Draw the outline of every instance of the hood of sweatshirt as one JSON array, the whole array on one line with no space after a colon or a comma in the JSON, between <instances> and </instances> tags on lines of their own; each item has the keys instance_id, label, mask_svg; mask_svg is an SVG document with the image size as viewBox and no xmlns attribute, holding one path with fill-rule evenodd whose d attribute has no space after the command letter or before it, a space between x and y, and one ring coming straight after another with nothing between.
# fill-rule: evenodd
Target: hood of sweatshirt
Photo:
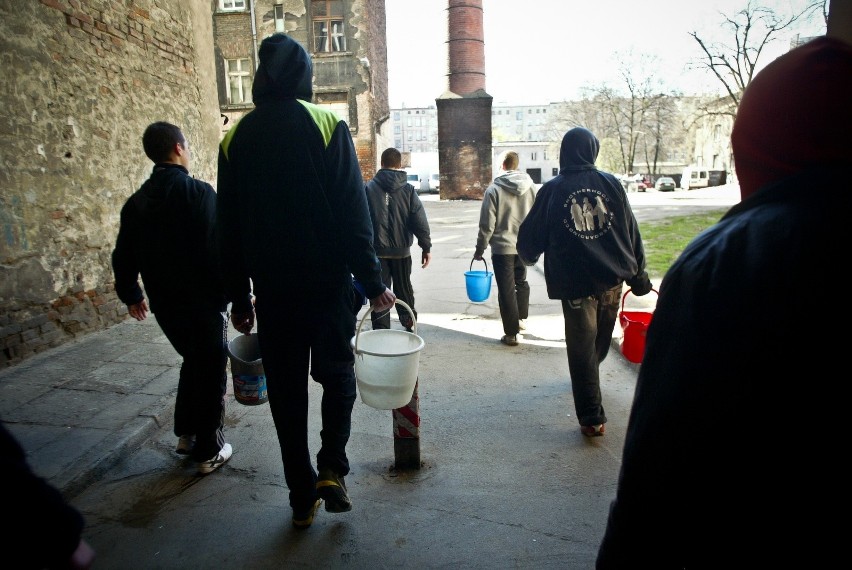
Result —
<instances>
[{"instance_id":1,"label":"hood of sweatshirt","mask_svg":"<svg viewBox=\"0 0 852 570\"><path fill-rule=\"evenodd\" d=\"M253 102L257 105L269 100L298 99L310 102L312 98L312 60L302 45L283 33L276 33L263 40L258 51L259 63L253 82L252 92Z\"/></svg>"},{"instance_id":2,"label":"hood of sweatshirt","mask_svg":"<svg viewBox=\"0 0 852 570\"><path fill-rule=\"evenodd\" d=\"M521 196L534 188L534 183L530 176L525 172L517 170L509 170L494 179L494 184L499 188L517 196Z\"/></svg>"},{"instance_id":3,"label":"hood of sweatshirt","mask_svg":"<svg viewBox=\"0 0 852 570\"><path fill-rule=\"evenodd\" d=\"M401 170L387 169L380 169L372 179L386 192L391 193L400 191L407 183L407 173Z\"/></svg>"},{"instance_id":4,"label":"hood of sweatshirt","mask_svg":"<svg viewBox=\"0 0 852 570\"><path fill-rule=\"evenodd\" d=\"M600 145L598 140L592 132L582 127L575 127L566 132L562 139L560 151L560 171L573 171L595 169L595 162L599 153Z\"/></svg>"},{"instance_id":5,"label":"hood of sweatshirt","mask_svg":"<svg viewBox=\"0 0 852 570\"><path fill-rule=\"evenodd\" d=\"M181 165L170 163L156 163L151 175L131 198L132 202L142 215L157 214L169 206L171 194L174 190L175 178L181 175L188 175L188 170Z\"/></svg>"}]
</instances>

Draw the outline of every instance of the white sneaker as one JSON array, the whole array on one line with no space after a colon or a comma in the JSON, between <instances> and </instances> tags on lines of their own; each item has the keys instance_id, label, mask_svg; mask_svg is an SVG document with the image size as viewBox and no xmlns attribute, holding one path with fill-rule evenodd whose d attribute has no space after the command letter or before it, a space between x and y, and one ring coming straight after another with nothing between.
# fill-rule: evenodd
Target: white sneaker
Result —
<instances>
[{"instance_id":1,"label":"white sneaker","mask_svg":"<svg viewBox=\"0 0 852 570\"><path fill-rule=\"evenodd\" d=\"M220 467L228 461L232 454L232 447L229 443L225 443L215 457L207 461L199 462L198 465L198 474L208 474Z\"/></svg>"},{"instance_id":2,"label":"white sneaker","mask_svg":"<svg viewBox=\"0 0 852 570\"><path fill-rule=\"evenodd\" d=\"M520 321L519 319L519 330L524 331L526 330L526 321L525 319L521 319Z\"/></svg>"},{"instance_id":3,"label":"white sneaker","mask_svg":"<svg viewBox=\"0 0 852 570\"><path fill-rule=\"evenodd\" d=\"M182 455L186 455L190 454L195 444L196 436L194 435L182 435L179 439L175 452Z\"/></svg>"}]
</instances>

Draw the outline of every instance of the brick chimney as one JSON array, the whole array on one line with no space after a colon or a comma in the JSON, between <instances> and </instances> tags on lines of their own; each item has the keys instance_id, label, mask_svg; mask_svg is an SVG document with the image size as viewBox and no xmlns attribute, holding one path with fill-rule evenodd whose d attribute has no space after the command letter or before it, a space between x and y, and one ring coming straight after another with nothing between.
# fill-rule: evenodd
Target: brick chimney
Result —
<instances>
[{"instance_id":1,"label":"brick chimney","mask_svg":"<svg viewBox=\"0 0 852 570\"><path fill-rule=\"evenodd\" d=\"M448 0L448 92L437 99L439 164L441 179L440 199L482 199L485 190L491 182L492 168L491 108L493 98L485 92L485 60L482 0Z\"/></svg>"}]
</instances>

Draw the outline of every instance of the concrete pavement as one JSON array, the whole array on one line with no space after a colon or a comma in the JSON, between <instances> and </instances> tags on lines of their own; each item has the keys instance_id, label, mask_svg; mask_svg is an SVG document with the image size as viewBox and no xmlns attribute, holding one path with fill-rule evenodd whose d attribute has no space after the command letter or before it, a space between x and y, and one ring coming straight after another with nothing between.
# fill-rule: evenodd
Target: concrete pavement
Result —
<instances>
[{"instance_id":1,"label":"concrete pavement","mask_svg":"<svg viewBox=\"0 0 852 570\"><path fill-rule=\"evenodd\" d=\"M559 302L547 299L540 267L529 270L532 293L528 329L517 348L500 345L501 328L494 284L488 301L472 304L465 294L464 275L472 259L480 201L441 201L424 197L434 240L432 265L424 270L415 264L413 278L418 314L417 332L426 342L419 364L423 470L405 481L423 493L423 512L415 496L399 495L398 500L419 515L413 533L454 544L455 548L428 552L410 536L411 546L390 539L388 531L360 530L361 556L331 551L324 563L316 563L316 550L289 556L298 565L370 567L412 563L425 567L524 567L542 562L569 568L591 568L617 477L620 452L638 365L630 363L620 354L621 329L613 336L613 349L602 367L602 388L609 421L606 437L589 439L581 436L573 411ZM109 526L102 511L103 496L89 491L105 478L117 486L140 449L153 447L164 452L156 457L157 470L174 471L172 416L180 361L152 318L144 322L128 321L46 352L0 372L0 417L21 441L36 472L61 489L95 524L93 541L107 567L128 561L122 551L123 529ZM358 400L354 414L350 455L357 459L349 483L354 502L371 506L355 510L349 520L359 529L372 528L371 514L402 488L387 489L387 466L393 459L390 412L373 410ZM250 425L271 424L267 406L243 406L234 400L229 381L227 435L236 450L231 462L205 481L205 485L240 487L230 479L268 469L284 513L287 493L281 494L280 457L258 465L275 441L258 448L250 433ZM255 562L240 557L228 559L227 540L220 550L211 550L209 564L221 567L278 567L260 552L252 552ZM165 554L155 567L170 567L168 538L160 537L149 546L143 539L132 544L137 557L150 550ZM321 512L315 527L341 520ZM249 507L238 500L228 508L238 512ZM224 512L214 528L220 529L230 515Z\"/></svg>"}]
</instances>

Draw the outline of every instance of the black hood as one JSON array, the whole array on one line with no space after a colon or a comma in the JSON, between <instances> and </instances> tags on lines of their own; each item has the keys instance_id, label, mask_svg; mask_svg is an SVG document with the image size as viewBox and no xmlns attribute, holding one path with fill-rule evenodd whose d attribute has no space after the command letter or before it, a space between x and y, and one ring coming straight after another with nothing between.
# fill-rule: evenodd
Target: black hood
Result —
<instances>
[{"instance_id":1,"label":"black hood","mask_svg":"<svg viewBox=\"0 0 852 570\"><path fill-rule=\"evenodd\" d=\"M581 170L593 168L600 149L600 145L598 140L592 132L582 127L577 127L569 130L563 137L560 150L560 170Z\"/></svg>"},{"instance_id":2,"label":"black hood","mask_svg":"<svg viewBox=\"0 0 852 570\"><path fill-rule=\"evenodd\" d=\"M296 98L308 101L312 100L312 62L310 56L300 44L284 33L276 33L264 39L259 48L259 65L255 75L252 90L253 101L256 105L270 99L280 100Z\"/></svg>"}]
</instances>

